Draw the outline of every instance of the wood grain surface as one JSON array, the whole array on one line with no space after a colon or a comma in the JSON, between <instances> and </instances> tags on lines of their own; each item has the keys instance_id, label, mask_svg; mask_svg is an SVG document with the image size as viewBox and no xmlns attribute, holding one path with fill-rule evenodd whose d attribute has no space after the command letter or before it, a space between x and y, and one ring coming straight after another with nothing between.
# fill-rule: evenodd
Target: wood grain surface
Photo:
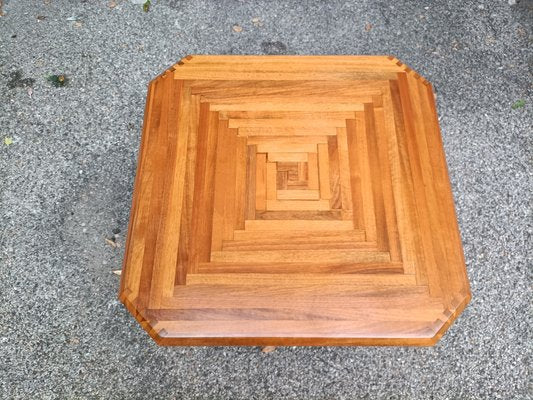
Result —
<instances>
[{"instance_id":1,"label":"wood grain surface","mask_svg":"<svg viewBox=\"0 0 533 400\"><path fill-rule=\"evenodd\" d=\"M150 83L148 93L119 298L152 338L160 345L431 345L437 342L471 298L431 84L394 57L386 56L219 56L189 55Z\"/></svg>"}]
</instances>

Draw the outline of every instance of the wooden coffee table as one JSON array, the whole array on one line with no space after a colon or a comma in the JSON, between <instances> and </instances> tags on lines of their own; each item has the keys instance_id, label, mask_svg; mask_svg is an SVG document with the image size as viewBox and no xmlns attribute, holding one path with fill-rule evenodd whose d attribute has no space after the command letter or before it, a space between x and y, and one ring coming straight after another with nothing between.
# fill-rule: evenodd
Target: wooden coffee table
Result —
<instances>
[{"instance_id":1,"label":"wooden coffee table","mask_svg":"<svg viewBox=\"0 0 533 400\"><path fill-rule=\"evenodd\" d=\"M381 56L192 56L186 57L150 83L119 298L158 345L430 345L436 343L471 298L431 84L394 57Z\"/></svg>"}]
</instances>

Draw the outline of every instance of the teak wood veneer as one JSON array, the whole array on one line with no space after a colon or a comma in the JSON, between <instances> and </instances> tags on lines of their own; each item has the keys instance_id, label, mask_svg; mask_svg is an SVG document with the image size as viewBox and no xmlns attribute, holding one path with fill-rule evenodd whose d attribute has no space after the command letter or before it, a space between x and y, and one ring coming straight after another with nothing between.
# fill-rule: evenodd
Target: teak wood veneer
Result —
<instances>
[{"instance_id":1,"label":"teak wood veneer","mask_svg":"<svg viewBox=\"0 0 533 400\"><path fill-rule=\"evenodd\" d=\"M437 342L471 298L431 84L394 57L382 56L218 56L196 55L186 57L150 83L119 298L153 339L160 345L431 345Z\"/></svg>"}]
</instances>

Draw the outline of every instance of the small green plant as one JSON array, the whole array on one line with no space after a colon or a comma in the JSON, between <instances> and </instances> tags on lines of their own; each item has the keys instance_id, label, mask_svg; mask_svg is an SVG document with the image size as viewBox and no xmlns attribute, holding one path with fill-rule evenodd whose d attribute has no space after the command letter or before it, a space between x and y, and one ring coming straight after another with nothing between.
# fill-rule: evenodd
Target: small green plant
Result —
<instances>
[{"instance_id":1,"label":"small green plant","mask_svg":"<svg viewBox=\"0 0 533 400\"><path fill-rule=\"evenodd\" d=\"M151 0L146 0L143 5L143 10L144 12L148 12L150 8L151 4Z\"/></svg>"},{"instance_id":2,"label":"small green plant","mask_svg":"<svg viewBox=\"0 0 533 400\"><path fill-rule=\"evenodd\" d=\"M68 79L65 75L61 74L59 75L51 75L47 77L47 80L52 83L55 87L62 87L66 85L68 81Z\"/></svg>"},{"instance_id":3,"label":"small green plant","mask_svg":"<svg viewBox=\"0 0 533 400\"><path fill-rule=\"evenodd\" d=\"M521 99L517 101L510 107L514 110L525 106L525 101L523 99Z\"/></svg>"}]
</instances>

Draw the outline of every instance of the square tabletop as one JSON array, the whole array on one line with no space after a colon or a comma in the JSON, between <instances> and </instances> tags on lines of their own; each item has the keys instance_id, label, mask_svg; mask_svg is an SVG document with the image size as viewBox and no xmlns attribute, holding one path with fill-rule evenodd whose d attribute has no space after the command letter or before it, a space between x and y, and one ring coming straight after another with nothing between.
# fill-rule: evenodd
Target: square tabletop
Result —
<instances>
[{"instance_id":1,"label":"square tabletop","mask_svg":"<svg viewBox=\"0 0 533 400\"><path fill-rule=\"evenodd\" d=\"M470 292L432 88L426 80L392 56L219 56L195 55L186 57L150 83L149 88L119 298L158 345L428 345L435 344L470 300Z\"/></svg>"}]
</instances>

